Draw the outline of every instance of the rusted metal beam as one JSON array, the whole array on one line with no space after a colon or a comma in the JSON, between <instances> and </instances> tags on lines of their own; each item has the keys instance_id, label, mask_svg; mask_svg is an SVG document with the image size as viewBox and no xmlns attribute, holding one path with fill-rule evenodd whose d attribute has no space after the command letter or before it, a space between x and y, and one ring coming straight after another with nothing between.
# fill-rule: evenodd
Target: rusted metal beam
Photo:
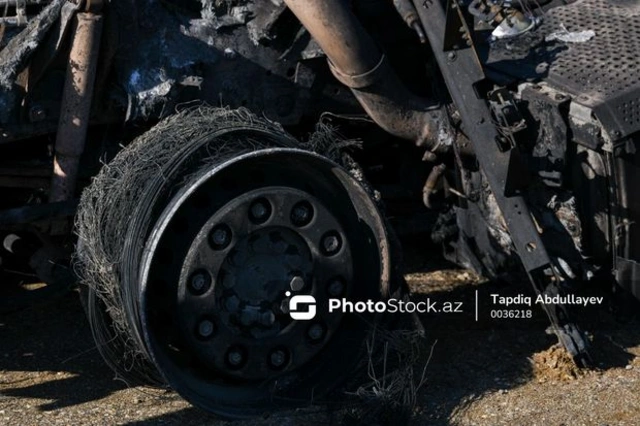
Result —
<instances>
[{"instance_id":1,"label":"rusted metal beam","mask_svg":"<svg viewBox=\"0 0 640 426\"><path fill-rule=\"evenodd\" d=\"M309 1L305 0L284 0L287 5L318 43L329 59L331 70L336 78L351 89L354 95L367 113L379 126L392 135L409 140L434 152L441 152L449 149L453 139L450 133L446 114L431 100L417 97L403 85L374 41L351 11L346 1L340 0Z\"/></svg>"},{"instance_id":2,"label":"rusted metal beam","mask_svg":"<svg viewBox=\"0 0 640 426\"><path fill-rule=\"evenodd\" d=\"M85 148L87 130L90 114L103 21L100 13L77 13L74 34L68 65L55 149L54 170L49 197L50 203L72 199L75 191L80 158Z\"/></svg>"}]
</instances>

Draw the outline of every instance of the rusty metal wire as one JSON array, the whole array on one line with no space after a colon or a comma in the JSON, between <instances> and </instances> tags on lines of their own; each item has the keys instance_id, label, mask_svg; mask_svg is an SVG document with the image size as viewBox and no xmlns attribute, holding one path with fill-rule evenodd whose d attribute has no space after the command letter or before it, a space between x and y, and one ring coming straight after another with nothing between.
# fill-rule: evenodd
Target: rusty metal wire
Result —
<instances>
[{"instance_id":1,"label":"rusty metal wire","mask_svg":"<svg viewBox=\"0 0 640 426\"><path fill-rule=\"evenodd\" d=\"M174 193L202 171L245 152L274 146L274 139L286 146L293 146L323 154L351 171L357 179L362 180L362 174L357 165L344 154L344 148L358 143L340 140L328 125L322 123L306 143L300 143L285 133L280 125L257 117L245 109L233 110L203 106L197 106L185 109L163 121L128 145L110 163L105 165L82 195L76 220L78 243L75 268L86 289L90 322L100 352L110 366L124 380L131 384L146 383L160 386L164 382L149 359L140 327L138 286L140 263L145 242L159 214ZM264 134L273 135L273 141L261 140L252 135L243 135L242 130L260 130Z\"/></svg>"},{"instance_id":2,"label":"rusty metal wire","mask_svg":"<svg viewBox=\"0 0 640 426\"><path fill-rule=\"evenodd\" d=\"M278 134L284 133L279 125L258 119L246 110L232 110L200 106L186 109L165 120L135 140L115 157L113 161L105 165L82 196L76 221L76 231L78 235L78 247L75 266L82 283L88 287L90 321L100 352L112 368L124 379L133 383L145 382L155 384L162 382L149 361L139 329L137 294L137 268L145 238L154 226L154 212L143 203L163 201L173 191L183 185L194 170L184 170L176 166L187 160L189 155L200 146L206 146L206 154L195 166L196 170L212 162L221 161L240 152L227 140L212 136L224 129L257 128ZM252 141L248 144L238 144L245 149L261 149L258 142Z\"/></svg>"},{"instance_id":3,"label":"rusty metal wire","mask_svg":"<svg viewBox=\"0 0 640 426\"><path fill-rule=\"evenodd\" d=\"M435 342L430 348L426 346L424 331L410 328L388 329L378 326L373 326L366 342L366 356L363 361L367 365L362 367L366 372L367 377L357 389L350 393L358 398L361 403L353 415L363 424L375 423L380 424L394 424L408 422L412 416L417 403L418 391L425 385L427 369L432 356Z\"/></svg>"}]
</instances>

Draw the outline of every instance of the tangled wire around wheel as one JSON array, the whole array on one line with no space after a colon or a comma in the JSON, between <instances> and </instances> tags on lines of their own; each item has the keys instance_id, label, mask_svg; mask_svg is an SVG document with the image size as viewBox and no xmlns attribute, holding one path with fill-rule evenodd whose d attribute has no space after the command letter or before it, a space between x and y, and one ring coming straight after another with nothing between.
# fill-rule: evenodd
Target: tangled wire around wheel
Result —
<instances>
[{"instance_id":1,"label":"tangled wire around wheel","mask_svg":"<svg viewBox=\"0 0 640 426\"><path fill-rule=\"evenodd\" d=\"M320 124L307 143L300 143L288 136L279 124L258 118L245 109L234 110L201 106L186 109L160 123L128 145L110 163L105 165L82 195L76 222L78 245L75 267L81 282L87 287L87 310L93 334L102 355L110 366L128 383L162 385L163 381L149 360L139 328L137 288L139 259L146 239L152 229L159 212L153 206L162 205L160 200L167 199L181 187L189 183L190 179L197 171L248 151L272 147L273 142L258 139L248 133L244 137L242 130L261 130L278 138L282 144L317 152L342 165L362 181L362 173L344 150L358 142L341 140L328 125Z\"/></svg>"}]
</instances>

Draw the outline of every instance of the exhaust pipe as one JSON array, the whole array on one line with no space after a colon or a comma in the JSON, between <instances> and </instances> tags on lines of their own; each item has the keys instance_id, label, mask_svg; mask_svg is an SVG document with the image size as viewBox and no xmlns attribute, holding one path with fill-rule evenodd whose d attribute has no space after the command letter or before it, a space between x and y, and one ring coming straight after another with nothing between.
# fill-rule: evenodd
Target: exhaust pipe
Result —
<instances>
[{"instance_id":1,"label":"exhaust pipe","mask_svg":"<svg viewBox=\"0 0 640 426\"><path fill-rule=\"evenodd\" d=\"M75 32L72 43L67 70L55 148L54 169L49 197L50 202L66 201L73 198L76 186L80 159L85 147L93 93L102 27L102 16L97 13L77 13Z\"/></svg>"},{"instance_id":2,"label":"exhaust pipe","mask_svg":"<svg viewBox=\"0 0 640 426\"><path fill-rule=\"evenodd\" d=\"M406 88L399 79L374 41L351 12L345 1L337 0L309 1L305 0L283 0L318 43L328 58L331 71L338 80L351 89L354 95L366 112L382 129L395 136L409 140L435 153L446 152L454 141L446 114L438 105L428 100L417 97Z\"/></svg>"}]
</instances>

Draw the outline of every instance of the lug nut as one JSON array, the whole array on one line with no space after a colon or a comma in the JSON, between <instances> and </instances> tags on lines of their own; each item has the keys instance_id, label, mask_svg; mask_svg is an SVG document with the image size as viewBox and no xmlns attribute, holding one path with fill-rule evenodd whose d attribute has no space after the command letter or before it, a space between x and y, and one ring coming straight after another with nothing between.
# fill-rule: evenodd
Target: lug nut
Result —
<instances>
[{"instance_id":1,"label":"lug nut","mask_svg":"<svg viewBox=\"0 0 640 426\"><path fill-rule=\"evenodd\" d=\"M198 325L197 331L199 336L203 338L209 338L214 333L215 329L215 327L212 321L208 320L202 320Z\"/></svg>"},{"instance_id":2,"label":"lug nut","mask_svg":"<svg viewBox=\"0 0 640 426\"><path fill-rule=\"evenodd\" d=\"M320 340L324 337L325 331L324 327L320 324L315 324L311 325L308 330L308 336L311 340L315 341L319 341Z\"/></svg>"},{"instance_id":3,"label":"lug nut","mask_svg":"<svg viewBox=\"0 0 640 426\"><path fill-rule=\"evenodd\" d=\"M289 298L285 298L281 303L280 310L284 313L286 314L289 313L290 309L289 308Z\"/></svg>"},{"instance_id":4,"label":"lug nut","mask_svg":"<svg viewBox=\"0 0 640 426\"><path fill-rule=\"evenodd\" d=\"M290 283L290 287L292 291L299 291L303 289L305 285L303 278L299 276L294 276Z\"/></svg>"},{"instance_id":5,"label":"lug nut","mask_svg":"<svg viewBox=\"0 0 640 426\"><path fill-rule=\"evenodd\" d=\"M267 221L271 214L271 206L268 200L261 198L252 203L249 214L251 220L255 223L259 224L263 223Z\"/></svg>"},{"instance_id":6,"label":"lug nut","mask_svg":"<svg viewBox=\"0 0 640 426\"><path fill-rule=\"evenodd\" d=\"M335 231L330 231L323 236L321 240L321 247L323 254L330 256L338 253L342 245L342 241L340 235Z\"/></svg>"},{"instance_id":7,"label":"lug nut","mask_svg":"<svg viewBox=\"0 0 640 426\"><path fill-rule=\"evenodd\" d=\"M211 246L216 250L221 250L225 248L230 244L232 236L231 230L226 224L222 224L214 227L211 232L209 238Z\"/></svg>"},{"instance_id":8,"label":"lug nut","mask_svg":"<svg viewBox=\"0 0 640 426\"><path fill-rule=\"evenodd\" d=\"M335 297L342 295L343 291L344 291L345 285L342 279L338 278L334 278L336 279L331 280L327 288L329 295Z\"/></svg>"},{"instance_id":9,"label":"lug nut","mask_svg":"<svg viewBox=\"0 0 640 426\"><path fill-rule=\"evenodd\" d=\"M275 314L270 310L266 311L268 312L263 312L261 315L260 321L262 325L266 326L270 326L274 324L275 320Z\"/></svg>"},{"instance_id":10,"label":"lug nut","mask_svg":"<svg viewBox=\"0 0 640 426\"><path fill-rule=\"evenodd\" d=\"M231 313L234 313L238 311L240 305L240 301L238 297L234 295L229 296L224 302L224 305L227 311Z\"/></svg>"},{"instance_id":11,"label":"lug nut","mask_svg":"<svg viewBox=\"0 0 640 426\"><path fill-rule=\"evenodd\" d=\"M239 367L243 364L244 360L244 356L243 351L239 348L231 348L227 353L226 359L227 359L228 364L232 367L238 368Z\"/></svg>"},{"instance_id":12,"label":"lug nut","mask_svg":"<svg viewBox=\"0 0 640 426\"><path fill-rule=\"evenodd\" d=\"M295 204L291 212L290 219L292 223L296 226L300 227L305 226L309 224L313 218L314 213L312 205L306 201L301 201Z\"/></svg>"},{"instance_id":13,"label":"lug nut","mask_svg":"<svg viewBox=\"0 0 640 426\"><path fill-rule=\"evenodd\" d=\"M278 369L284 367L287 361L287 355L285 351L281 349L275 349L270 353L269 360L270 365L274 368Z\"/></svg>"},{"instance_id":14,"label":"lug nut","mask_svg":"<svg viewBox=\"0 0 640 426\"><path fill-rule=\"evenodd\" d=\"M191 277L189 281L189 289L192 294L197 295L201 295L205 293L210 288L211 284L211 277L208 272L201 270L195 272Z\"/></svg>"}]
</instances>

